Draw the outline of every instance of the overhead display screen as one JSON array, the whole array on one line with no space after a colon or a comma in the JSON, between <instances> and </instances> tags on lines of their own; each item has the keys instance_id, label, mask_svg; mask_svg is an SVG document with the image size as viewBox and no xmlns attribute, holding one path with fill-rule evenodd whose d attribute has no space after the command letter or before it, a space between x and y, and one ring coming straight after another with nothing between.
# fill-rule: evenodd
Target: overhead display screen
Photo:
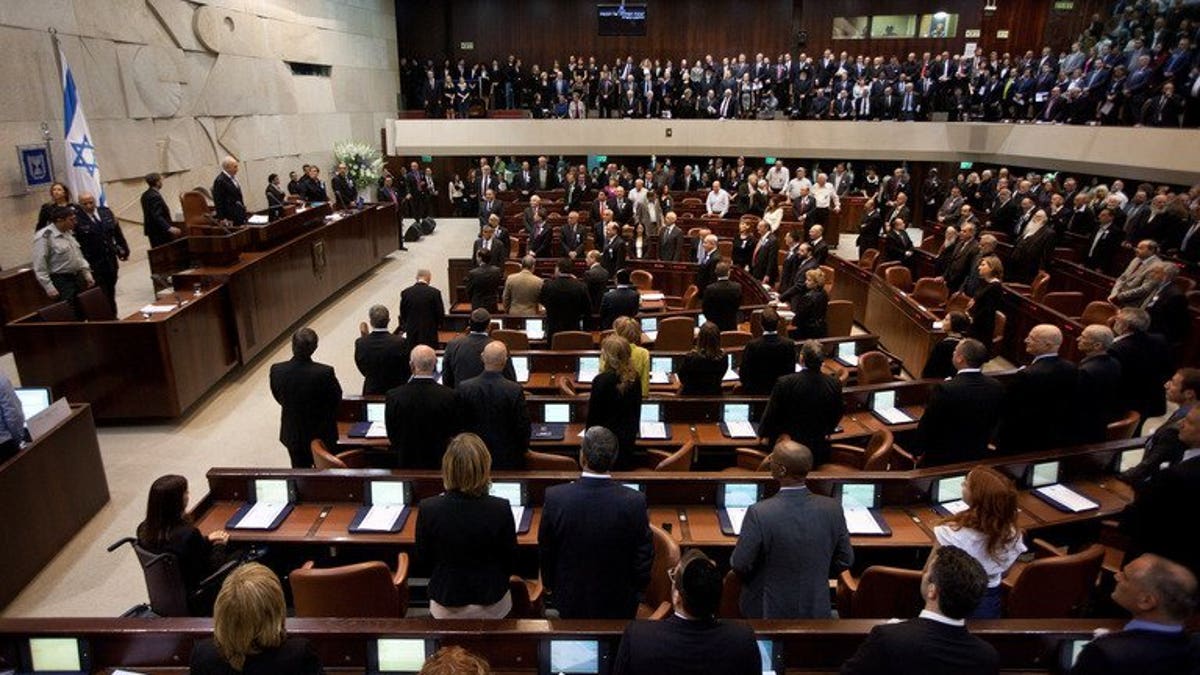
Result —
<instances>
[{"instance_id":1,"label":"overhead display screen","mask_svg":"<svg viewBox=\"0 0 1200 675\"><path fill-rule=\"evenodd\" d=\"M597 4L599 36L644 36L646 32L646 24L647 8L645 4Z\"/></svg>"}]
</instances>

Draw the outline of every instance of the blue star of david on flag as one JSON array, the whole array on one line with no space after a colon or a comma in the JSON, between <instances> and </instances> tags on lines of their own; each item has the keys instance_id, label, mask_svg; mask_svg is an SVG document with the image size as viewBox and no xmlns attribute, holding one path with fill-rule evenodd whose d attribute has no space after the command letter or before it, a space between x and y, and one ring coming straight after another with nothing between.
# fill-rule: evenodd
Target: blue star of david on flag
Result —
<instances>
[{"instance_id":1,"label":"blue star of david on flag","mask_svg":"<svg viewBox=\"0 0 1200 675\"><path fill-rule=\"evenodd\" d=\"M69 143L75 154L72 164L73 167L79 167L84 169L88 172L89 176L95 176L98 166L95 161L94 146L86 134L81 143ZM88 153L87 157L84 153Z\"/></svg>"}]
</instances>

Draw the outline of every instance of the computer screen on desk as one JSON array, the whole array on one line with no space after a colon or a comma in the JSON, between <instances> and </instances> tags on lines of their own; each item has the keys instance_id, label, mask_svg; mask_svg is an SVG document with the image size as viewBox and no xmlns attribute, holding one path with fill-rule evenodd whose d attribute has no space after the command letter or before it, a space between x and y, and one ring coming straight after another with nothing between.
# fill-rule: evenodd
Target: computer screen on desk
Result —
<instances>
[{"instance_id":1,"label":"computer screen on desk","mask_svg":"<svg viewBox=\"0 0 1200 675\"><path fill-rule=\"evenodd\" d=\"M1058 461L1050 461L1052 462L1035 463L1030 470L1030 477L1029 481L1030 487L1042 487L1054 484L1059 481L1059 471L1060 465Z\"/></svg>"},{"instance_id":2,"label":"computer screen on desk","mask_svg":"<svg viewBox=\"0 0 1200 675\"><path fill-rule=\"evenodd\" d=\"M369 649L367 674L372 675L407 675L419 673L427 657L435 652L434 641L418 638L380 638L372 642Z\"/></svg>"},{"instance_id":3,"label":"computer screen on desk","mask_svg":"<svg viewBox=\"0 0 1200 675\"><path fill-rule=\"evenodd\" d=\"M532 340L539 340L545 337L543 319L525 319L525 332L528 338Z\"/></svg>"},{"instance_id":4,"label":"computer screen on desk","mask_svg":"<svg viewBox=\"0 0 1200 675\"><path fill-rule=\"evenodd\" d=\"M598 675L609 672L608 663L607 645L599 640L593 639L551 639L543 641L540 651L539 672L546 675L569 674Z\"/></svg>"},{"instance_id":5,"label":"computer screen on desk","mask_svg":"<svg viewBox=\"0 0 1200 675\"><path fill-rule=\"evenodd\" d=\"M381 402L368 402L366 405L366 421L373 422L383 422L385 419L385 403Z\"/></svg>"},{"instance_id":6,"label":"computer screen on desk","mask_svg":"<svg viewBox=\"0 0 1200 675\"><path fill-rule=\"evenodd\" d=\"M660 404L654 403L644 403L641 405L640 418L640 422L648 422L655 423L661 421L660 416L661 418Z\"/></svg>"},{"instance_id":7,"label":"computer screen on desk","mask_svg":"<svg viewBox=\"0 0 1200 675\"><path fill-rule=\"evenodd\" d=\"M641 318L640 323L641 331L644 333L657 333L657 318Z\"/></svg>"},{"instance_id":8,"label":"computer screen on desk","mask_svg":"<svg viewBox=\"0 0 1200 675\"><path fill-rule=\"evenodd\" d=\"M558 423L565 424L570 422L570 412L571 408L569 404L550 403L544 404L543 415L543 421L546 423Z\"/></svg>"},{"instance_id":9,"label":"computer screen on desk","mask_svg":"<svg viewBox=\"0 0 1200 675\"><path fill-rule=\"evenodd\" d=\"M32 417L46 409L51 405L51 394L49 388L41 387L21 387L14 390L21 405L23 414L27 418Z\"/></svg>"},{"instance_id":10,"label":"computer screen on desk","mask_svg":"<svg viewBox=\"0 0 1200 675\"><path fill-rule=\"evenodd\" d=\"M86 641L69 637L35 637L29 639L23 646L23 666L27 673L55 673L60 675L90 673L91 667L89 650Z\"/></svg>"},{"instance_id":11,"label":"computer screen on desk","mask_svg":"<svg viewBox=\"0 0 1200 675\"><path fill-rule=\"evenodd\" d=\"M841 499L844 506L854 508L873 509L878 507L878 485L871 483L843 483L841 487Z\"/></svg>"},{"instance_id":12,"label":"computer screen on desk","mask_svg":"<svg viewBox=\"0 0 1200 675\"><path fill-rule=\"evenodd\" d=\"M722 418L724 422L746 422L751 421L750 416L750 405L743 403L731 403L723 405Z\"/></svg>"}]
</instances>

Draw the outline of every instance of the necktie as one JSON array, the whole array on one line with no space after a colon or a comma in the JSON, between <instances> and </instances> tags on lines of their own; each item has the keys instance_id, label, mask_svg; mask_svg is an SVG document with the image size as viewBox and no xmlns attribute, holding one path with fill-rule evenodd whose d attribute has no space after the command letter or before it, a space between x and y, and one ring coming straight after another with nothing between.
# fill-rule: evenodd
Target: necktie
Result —
<instances>
[{"instance_id":1,"label":"necktie","mask_svg":"<svg viewBox=\"0 0 1200 675\"><path fill-rule=\"evenodd\" d=\"M1099 228L1094 237L1088 253L1089 257L1093 256L1096 248L1098 244L1105 232L1106 232L1107 228Z\"/></svg>"}]
</instances>

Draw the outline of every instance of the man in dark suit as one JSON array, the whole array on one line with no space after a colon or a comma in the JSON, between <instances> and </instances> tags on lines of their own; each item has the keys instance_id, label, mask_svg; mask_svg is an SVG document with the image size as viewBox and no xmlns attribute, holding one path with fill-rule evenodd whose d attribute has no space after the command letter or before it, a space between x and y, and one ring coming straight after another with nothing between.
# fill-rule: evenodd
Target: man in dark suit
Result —
<instances>
[{"instance_id":1,"label":"man in dark suit","mask_svg":"<svg viewBox=\"0 0 1200 675\"><path fill-rule=\"evenodd\" d=\"M601 263L602 252L598 250L592 250L587 253L586 258L587 268L584 273L583 278L587 288L589 297L592 303L593 313L599 313L603 296L608 286L610 276L607 269Z\"/></svg>"},{"instance_id":2,"label":"man in dark suit","mask_svg":"<svg viewBox=\"0 0 1200 675\"><path fill-rule=\"evenodd\" d=\"M773 286L778 276L779 269L778 258L779 243L778 238L765 221L760 220L757 227L759 239L751 255L750 275L759 283Z\"/></svg>"},{"instance_id":3,"label":"man in dark suit","mask_svg":"<svg viewBox=\"0 0 1200 675\"><path fill-rule=\"evenodd\" d=\"M582 320L593 312L586 284L572 274L572 262L570 258L564 257L558 260L554 276L543 283L538 302L545 308L546 321L545 332L547 340L551 340L554 334L563 331L582 331Z\"/></svg>"},{"instance_id":4,"label":"man in dark suit","mask_svg":"<svg viewBox=\"0 0 1200 675\"><path fill-rule=\"evenodd\" d=\"M1004 387L997 380L982 373L982 364L988 360L988 348L980 341L968 338L960 341L954 350L952 361L957 371L956 375L932 386L925 410L919 421L918 432L921 441L916 451L922 458L922 466L931 466L984 459L987 454L987 447L999 420L1000 405L1004 397Z\"/></svg>"},{"instance_id":5,"label":"man in dark suit","mask_svg":"<svg viewBox=\"0 0 1200 675\"><path fill-rule=\"evenodd\" d=\"M611 329L615 320L621 316L636 317L640 308L640 294L631 284L630 273L629 269L622 269L617 272L616 287L606 292L601 299L600 310L600 324L601 330Z\"/></svg>"},{"instance_id":6,"label":"man in dark suit","mask_svg":"<svg viewBox=\"0 0 1200 675\"><path fill-rule=\"evenodd\" d=\"M468 333L454 338L448 343L444 352L442 382L447 387L454 388L461 382L479 375L484 369L482 354L485 347L490 341L488 333L492 315L485 309L475 309L470 316ZM510 363L506 363L503 373L506 378L516 381L515 372Z\"/></svg>"},{"instance_id":7,"label":"man in dark suit","mask_svg":"<svg viewBox=\"0 0 1200 675\"><path fill-rule=\"evenodd\" d=\"M1008 188L1002 188L998 192L990 210L989 229L999 231L1011 235L1021 214L1017 203L1013 200L1011 192Z\"/></svg>"},{"instance_id":8,"label":"man in dark suit","mask_svg":"<svg viewBox=\"0 0 1200 675\"><path fill-rule=\"evenodd\" d=\"M535 194L530 197L529 206L524 209L522 213L522 220L526 234L532 234L534 230L534 224L535 220L540 220L544 222L548 215L546 208L541 205L541 198Z\"/></svg>"},{"instance_id":9,"label":"man in dark suit","mask_svg":"<svg viewBox=\"0 0 1200 675\"><path fill-rule=\"evenodd\" d=\"M481 168L478 176L469 188L470 194L480 201L479 206L481 225L486 223L486 218L488 214L483 213L483 203L489 201L496 202L495 195L495 191L499 189L499 182L496 176L492 172L490 166L484 164ZM488 191L492 192L490 198L488 196Z\"/></svg>"},{"instance_id":10,"label":"man in dark suit","mask_svg":"<svg viewBox=\"0 0 1200 675\"><path fill-rule=\"evenodd\" d=\"M140 200L142 208L144 233L149 240L151 248L169 243L182 234L181 230L172 224L170 209L161 194L162 178L159 173L150 173L145 178L148 188L142 193Z\"/></svg>"},{"instance_id":11,"label":"man in dark suit","mask_svg":"<svg viewBox=\"0 0 1200 675\"><path fill-rule=\"evenodd\" d=\"M1195 608L1197 583L1195 575L1184 566L1159 555L1145 554L1128 563L1116 577L1117 583L1110 597L1132 615L1132 620L1120 631L1100 635L1081 650L1069 675L1107 675L1115 673L1172 674L1196 673L1200 657L1200 640L1185 633L1184 626Z\"/></svg>"},{"instance_id":12,"label":"man in dark suit","mask_svg":"<svg viewBox=\"0 0 1200 675\"><path fill-rule=\"evenodd\" d=\"M796 239L796 235L789 229L784 236L784 244L787 252L781 266L778 289L782 292L787 290L794 286L796 280L799 276L798 271L802 262L801 251L803 244L799 244Z\"/></svg>"},{"instance_id":13,"label":"man in dark suit","mask_svg":"<svg viewBox=\"0 0 1200 675\"><path fill-rule=\"evenodd\" d=\"M759 436L773 444L784 433L809 448L818 466L827 460L829 453L827 437L838 426L844 410L840 382L835 378L820 372L825 356L819 341L809 340L802 344L800 358L802 367L800 371L783 377L776 381L760 423ZM796 415L797 410L806 411L803 415Z\"/></svg>"},{"instance_id":14,"label":"man in dark suit","mask_svg":"<svg viewBox=\"0 0 1200 675\"><path fill-rule=\"evenodd\" d=\"M482 308L491 311L496 310L500 289L504 281L503 274L499 268L492 263L492 251L481 249L476 254L478 265L469 271L465 279L465 289L469 297L472 309Z\"/></svg>"},{"instance_id":15,"label":"man in dark suit","mask_svg":"<svg viewBox=\"0 0 1200 675\"><path fill-rule=\"evenodd\" d=\"M764 668L753 631L744 624L722 621L715 618L721 599L723 575L718 567L699 549L690 549L668 575L674 580L672 598L674 613L661 621L643 620L630 622L625 629L615 660L613 675L635 675L669 673L719 673L723 675L759 675L771 666Z\"/></svg>"},{"instance_id":16,"label":"man in dark suit","mask_svg":"<svg viewBox=\"0 0 1200 675\"><path fill-rule=\"evenodd\" d=\"M703 293L707 286L717 278L716 269L722 258L717 248L718 240L717 235L711 233L703 236L702 249L698 262L698 267L695 279L695 283L699 291Z\"/></svg>"},{"instance_id":17,"label":"man in dark suit","mask_svg":"<svg viewBox=\"0 0 1200 675\"><path fill-rule=\"evenodd\" d=\"M390 446L395 455L394 460L396 468L409 469L440 470L442 458L449 440L461 430L460 421L461 413L453 390L435 382L436 354L428 345L418 345L412 349L410 361L412 376L407 383L399 385L388 391L385 407L385 419Z\"/></svg>"},{"instance_id":18,"label":"man in dark suit","mask_svg":"<svg viewBox=\"0 0 1200 675\"><path fill-rule=\"evenodd\" d=\"M480 237L476 239L473 245L472 255L476 258L480 250L487 250L491 252L491 261L498 266L503 265L504 261L508 259L509 249L499 235L500 227L499 218L494 216L490 222L482 228Z\"/></svg>"},{"instance_id":19,"label":"man in dark suit","mask_svg":"<svg viewBox=\"0 0 1200 675\"><path fill-rule=\"evenodd\" d=\"M583 474L579 481L547 488L538 534L538 547L543 580L561 617L568 619L635 619L639 594L649 582L654 550L644 495L613 480L609 472L617 458L618 442L613 432L603 427L590 427L583 435L579 458Z\"/></svg>"},{"instance_id":20,"label":"man in dark suit","mask_svg":"<svg viewBox=\"0 0 1200 675\"><path fill-rule=\"evenodd\" d=\"M796 356L795 345L792 340L778 334L779 314L774 307L768 306L762 311L761 322L763 332L762 336L747 343L744 349L739 370L739 377L744 393L755 395L769 394L773 386L778 379L795 372Z\"/></svg>"},{"instance_id":21,"label":"man in dark suit","mask_svg":"<svg viewBox=\"0 0 1200 675\"><path fill-rule=\"evenodd\" d=\"M1030 331L1024 342L1026 351L1034 359L1031 364L1022 368L1008 380L1002 405L996 444L1002 454L1014 454L1063 447L1073 442L1077 399L1078 370L1075 364L1058 356L1063 340L1062 331L1055 325L1039 324Z\"/></svg>"},{"instance_id":22,"label":"man in dark suit","mask_svg":"<svg viewBox=\"0 0 1200 675\"><path fill-rule=\"evenodd\" d=\"M1149 270L1149 276L1157 285L1142 304L1142 308L1146 310L1151 320L1150 331L1162 335L1173 347L1182 344L1187 336L1188 327L1191 321L1187 298L1181 289L1174 282L1179 272L1178 266L1170 262L1160 262ZM93 272L97 268L93 263ZM76 233L78 239L78 227Z\"/></svg>"},{"instance_id":23,"label":"man in dark suit","mask_svg":"<svg viewBox=\"0 0 1200 675\"><path fill-rule=\"evenodd\" d=\"M716 272L717 280L707 285L702 291L702 310L707 320L715 323L723 331L738 331L738 312L742 299L742 290L739 284L730 280L730 263L721 260L716 266Z\"/></svg>"},{"instance_id":24,"label":"man in dark suit","mask_svg":"<svg viewBox=\"0 0 1200 675\"><path fill-rule=\"evenodd\" d=\"M979 241L975 238L976 226L971 223L966 223L961 226L959 236L944 273L944 278L948 288L953 292L960 289L970 273L970 268L979 250Z\"/></svg>"},{"instance_id":25,"label":"man in dark suit","mask_svg":"<svg viewBox=\"0 0 1200 675\"><path fill-rule=\"evenodd\" d=\"M527 199L529 198L535 188L532 174L528 161L522 161L520 169L514 172L510 187L513 190L518 192Z\"/></svg>"},{"instance_id":26,"label":"man in dark suit","mask_svg":"<svg viewBox=\"0 0 1200 675\"><path fill-rule=\"evenodd\" d=\"M1077 348L1082 357L1079 366L1078 414L1076 443L1098 443L1106 440L1108 423L1118 420L1126 413L1126 409L1121 390L1122 370L1120 362L1109 353L1114 337L1111 329L1104 325L1092 324L1084 328L1077 340Z\"/></svg>"},{"instance_id":27,"label":"man in dark suit","mask_svg":"<svg viewBox=\"0 0 1200 675\"><path fill-rule=\"evenodd\" d=\"M431 274L428 269L418 269L415 284L401 292L399 311L399 321L410 347L423 344L436 349L440 344L438 331L445 313L444 304L441 291L430 284Z\"/></svg>"},{"instance_id":28,"label":"man in dark suit","mask_svg":"<svg viewBox=\"0 0 1200 675\"><path fill-rule=\"evenodd\" d=\"M601 190L597 194L592 203L589 216L593 229L594 236L597 241L603 240L607 223L614 220L613 206L615 205L615 201L605 196L605 192Z\"/></svg>"},{"instance_id":29,"label":"man in dark suit","mask_svg":"<svg viewBox=\"0 0 1200 675\"><path fill-rule=\"evenodd\" d=\"M301 190L300 195L307 203L324 202L328 202L329 200L325 185L319 178L320 170L318 166L314 165L309 165L306 175L297 182Z\"/></svg>"},{"instance_id":30,"label":"man in dark suit","mask_svg":"<svg viewBox=\"0 0 1200 675\"><path fill-rule=\"evenodd\" d=\"M1099 210L1097 217L1098 224L1095 232L1090 235L1090 239L1085 250L1085 258L1084 263L1088 268L1104 272L1108 269L1116 252L1120 247L1124 234L1116 224L1114 220L1114 212L1107 208Z\"/></svg>"},{"instance_id":31,"label":"man in dark suit","mask_svg":"<svg viewBox=\"0 0 1200 675\"><path fill-rule=\"evenodd\" d=\"M854 557L842 508L835 499L812 494L805 486L806 475L813 468L813 457L808 448L794 441L781 441L775 445L768 461L772 477L780 484L780 490L775 496L749 506L729 564L744 583L739 604L743 616L758 619L828 619L832 612L828 589L828 579L851 566Z\"/></svg>"},{"instance_id":32,"label":"man in dark suit","mask_svg":"<svg viewBox=\"0 0 1200 675\"><path fill-rule=\"evenodd\" d=\"M77 223L72 233L79 244L81 252L91 268L96 285L102 289L112 310L113 316L117 316L117 306L115 300L115 291L119 269L119 260L128 260L130 250L116 216L109 207L98 205L96 197L87 191L78 195Z\"/></svg>"},{"instance_id":33,"label":"man in dark suit","mask_svg":"<svg viewBox=\"0 0 1200 675\"><path fill-rule=\"evenodd\" d=\"M528 449L531 433L531 425L525 395L521 385L505 377L504 370L512 370L508 362L508 350L500 341L489 341L481 353L483 372L458 384L456 390L462 409L465 429L478 435L486 444L492 456L492 470L523 470L525 465L524 454Z\"/></svg>"},{"instance_id":34,"label":"man in dark suit","mask_svg":"<svg viewBox=\"0 0 1200 675\"><path fill-rule=\"evenodd\" d=\"M1116 315L1113 325L1116 338L1109 352L1121 363L1122 377L1122 389L1126 409L1139 411L1143 420L1165 414L1164 384L1172 376L1171 353L1166 340L1160 335L1148 332L1150 327L1150 316L1145 310L1134 308L1124 308Z\"/></svg>"},{"instance_id":35,"label":"man in dark suit","mask_svg":"<svg viewBox=\"0 0 1200 675\"><path fill-rule=\"evenodd\" d=\"M587 227L579 221L579 214L575 211L570 211L567 216L567 222L560 229L560 243L562 250L562 255L572 260L583 258L585 254Z\"/></svg>"},{"instance_id":36,"label":"man in dark suit","mask_svg":"<svg viewBox=\"0 0 1200 675\"><path fill-rule=\"evenodd\" d=\"M489 189L484 193L484 197L479 203L478 216L480 227L484 229L491 221L491 216L496 216L496 225L502 220L504 207L503 202L497 199L493 189Z\"/></svg>"},{"instance_id":37,"label":"man in dark suit","mask_svg":"<svg viewBox=\"0 0 1200 675\"><path fill-rule=\"evenodd\" d=\"M528 255L532 255L536 258L548 259L552 257L553 239L553 229L544 221L539 217L533 221L533 228L528 237Z\"/></svg>"},{"instance_id":38,"label":"man in dark suit","mask_svg":"<svg viewBox=\"0 0 1200 675\"><path fill-rule=\"evenodd\" d=\"M1184 451L1188 449L1179 438L1179 431L1183 421L1200 399L1200 369L1192 368L1180 368L1165 385L1167 401L1178 406L1175 411L1156 429L1147 442L1142 460L1135 466L1121 473L1121 479L1139 492L1164 468L1178 463L1181 459Z\"/></svg>"},{"instance_id":39,"label":"man in dark suit","mask_svg":"<svg viewBox=\"0 0 1200 675\"><path fill-rule=\"evenodd\" d=\"M924 600L924 609L917 618L902 622L880 624L873 629L854 655L841 666L841 675L927 675L931 673L970 673L978 675L994 675L999 673L999 654L992 645L969 633L963 619L977 607L986 589L988 578L981 564L967 552L955 546L943 546L936 549L927 563L921 579L921 593Z\"/></svg>"},{"instance_id":40,"label":"man in dark suit","mask_svg":"<svg viewBox=\"0 0 1200 675\"><path fill-rule=\"evenodd\" d=\"M310 327L297 330L292 337L292 359L274 364L270 368L270 386L273 397L282 407L280 439L287 449L293 468L308 468L313 466L310 444L314 440L322 440L331 451L336 448L338 433L336 423L337 409L343 393L332 367L311 360L318 344L318 336Z\"/></svg>"},{"instance_id":41,"label":"man in dark suit","mask_svg":"<svg viewBox=\"0 0 1200 675\"><path fill-rule=\"evenodd\" d=\"M606 224L604 241L602 251L602 264L611 278L619 270L624 268L626 257L626 242L620 235L618 225L613 222Z\"/></svg>"},{"instance_id":42,"label":"man in dark suit","mask_svg":"<svg viewBox=\"0 0 1200 675\"><path fill-rule=\"evenodd\" d=\"M1048 222L1046 213L1039 209L1034 214L1017 240L1008 258L1006 278L1016 283L1029 284L1044 266L1052 254L1055 243L1055 232Z\"/></svg>"},{"instance_id":43,"label":"man in dark suit","mask_svg":"<svg viewBox=\"0 0 1200 675\"><path fill-rule=\"evenodd\" d=\"M613 215L613 221L622 226L628 224L633 224L633 201L627 198L623 187L618 186L615 191L615 195L610 204L610 209Z\"/></svg>"},{"instance_id":44,"label":"man in dark suit","mask_svg":"<svg viewBox=\"0 0 1200 675\"><path fill-rule=\"evenodd\" d=\"M410 347L401 336L392 334L388 331L389 313L384 305L373 305L369 311L370 330L355 341L355 362L360 372L364 375L363 395L381 395L407 381L411 374L409 368Z\"/></svg>"},{"instance_id":45,"label":"man in dark suit","mask_svg":"<svg viewBox=\"0 0 1200 675\"><path fill-rule=\"evenodd\" d=\"M664 218L664 226L660 229L659 236L658 259L665 261L678 261L683 247L683 231L677 224L677 214L673 211L669 211Z\"/></svg>"},{"instance_id":46,"label":"man in dark suit","mask_svg":"<svg viewBox=\"0 0 1200 675\"><path fill-rule=\"evenodd\" d=\"M348 166L344 163L339 163L332 181L332 187L334 194L337 209L347 209L356 206L358 198L358 192L348 175Z\"/></svg>"},{"instance_id":47,"label":"man in dark suit","mask_svg":"<svg viewBox=\"0 0 1200 675\"><path fill-rule=\"evenodd\" d=\"M829 244L823 240L823 226L819 225L815 225L809 228L808 234L809 238L808 243L810 247L812 256L817 262L818 266L824 264L829 253Z\"/></svg>"},{"instance_id":48,"label":"man in dark suit","mask_svg":"<svg viewBox=\"0 0 1200 675\"><path fill-rule=\"evenodd\" d=\"M222 171L213 182L212 195L215 207L215 214L217 219L229 221L232 225L243 225L247 219L245 207L241 189L236 177L239 167L238 161L229 155L222 160Z\"/></svg>"}]
</instances>

